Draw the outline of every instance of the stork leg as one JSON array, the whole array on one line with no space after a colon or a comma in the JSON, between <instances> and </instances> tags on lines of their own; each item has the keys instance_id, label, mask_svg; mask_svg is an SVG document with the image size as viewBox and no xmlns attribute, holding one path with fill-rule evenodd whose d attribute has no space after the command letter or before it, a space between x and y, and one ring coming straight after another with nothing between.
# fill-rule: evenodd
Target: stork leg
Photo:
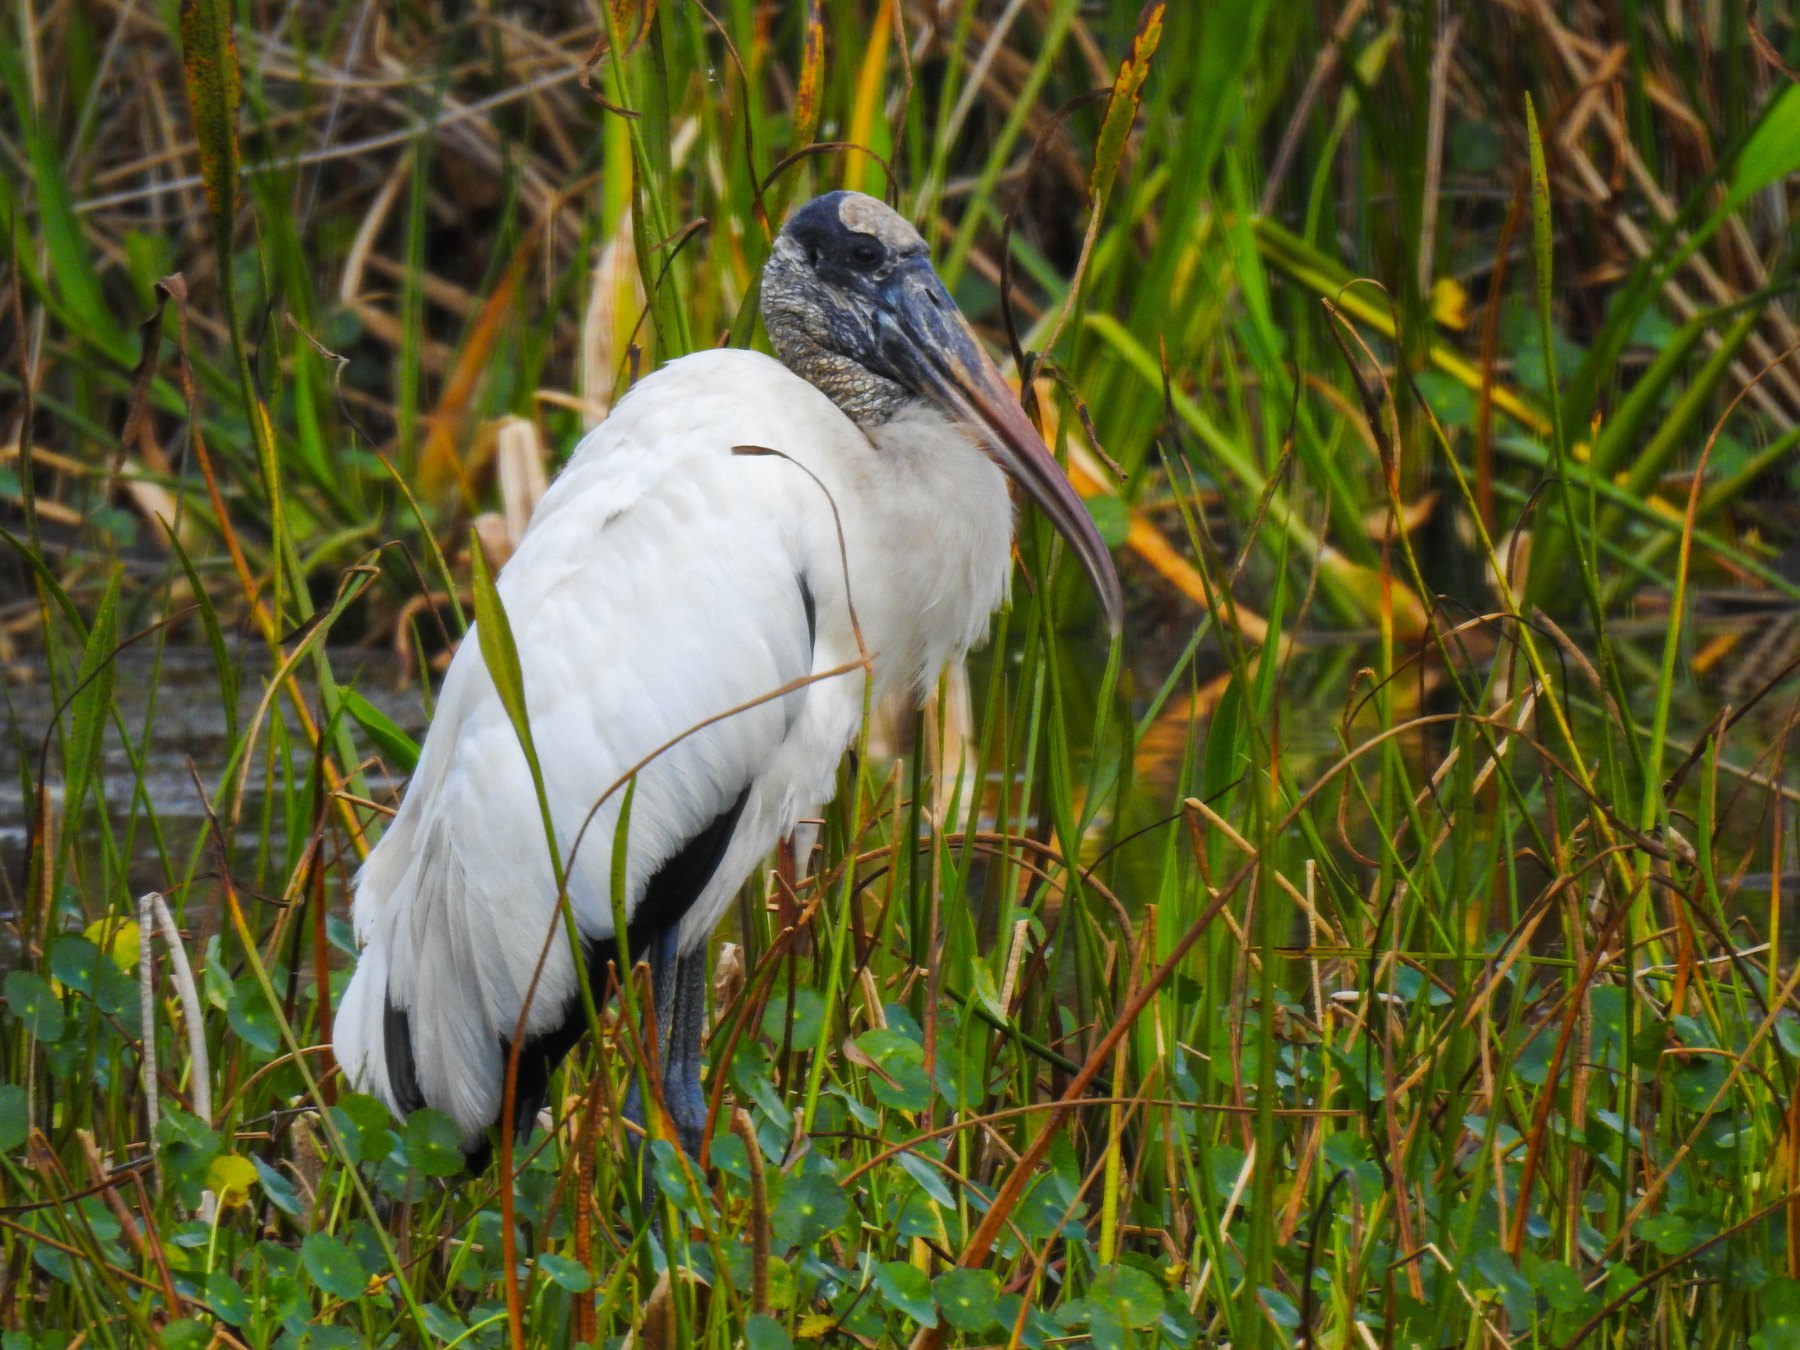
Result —
<instances>
[{"instance_id":1,"label":"stork leg","mask_svg":"<svg viewBox=\"0 0 1800 1350\"><path fill-rule=\"evenodd\" d=\"M698 1160L707 1118L707 1103L700 1081L702 1059L700 1043L706 1016L705 948L686 955L678 954L678 931L672 928L653 941L648 957L653 989L663 1099L681 1145L690 1158ZM643 1127L646 1113L635 1076L624 1104L625 1118Z\"/></svg>"},{"instance_id":2,"label":"stork leg","mask_svg":"<svg viewBox=\"0 0 1800 1350\"><path fill-rule=\"evenodd\" d=\"M654 1001L661 1085L664 1103L682 1149L697 1165L708 1109L700 1084L700 1035L704 1025L706 1005L704 949L684 957L678 953L678 927L672 927L652 941L648 955ZM632 1153L646 1210L650 1213L653 1231L661 1233L661 1211L648 1156L633 1135ZM646 1115L636 1074L623 1107L626 1118L642 1128Z\"/></svg>"},{"instance_id":3,"label":"stork leg","mask_svg":"<svg viewBox=\"0 0 1800 1350\"><path fill-rule=\"evenodd\" d=\"M671 1030L676 1016L678 956L678 929L670 928L657 936L651 943L646 958L650 971L657 1041L656 1051L666 1104L668 1100ZM646 1123L646 1115L639 1085L641 1080L634 1073L623 1108L624 1118L642 1128Z\"/></svg>"},{"instance_id":4,"label":"stork leg","mask_svg":"<svg viewBox=\"0 0 1800 1350\"><path fill-rule=\"evenodd\" d=\"M665 1101L682 1147L691 1159L699 1160L707 1121L707 1101L701 1086L701 1037L706 1017L706 986L705 947L677 957L673 981L673 1000L663 1079Z\"/></svg>"}]
</instances>

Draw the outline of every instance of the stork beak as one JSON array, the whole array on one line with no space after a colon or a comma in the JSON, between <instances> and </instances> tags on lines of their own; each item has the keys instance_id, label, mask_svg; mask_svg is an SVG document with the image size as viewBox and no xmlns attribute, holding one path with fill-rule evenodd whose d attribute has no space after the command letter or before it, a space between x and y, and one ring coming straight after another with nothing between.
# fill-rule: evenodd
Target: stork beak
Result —
<instances>
[{"instance_id":1,"label":"stork beak","mask_svg":"<svg viewBox=\"0 0 1800 1350\"><path fill-rule=\"evenodd\" d=\"M1123 607L1121 588L1110 554L1088 510L1047 447L929 264L921 259L890 277L884 299L899 331L881 353L906 383L983 434L991 456L1047 517L1072 548L1093 585L1112 637L1122 629Z\"/></svg>"}]
</instances>

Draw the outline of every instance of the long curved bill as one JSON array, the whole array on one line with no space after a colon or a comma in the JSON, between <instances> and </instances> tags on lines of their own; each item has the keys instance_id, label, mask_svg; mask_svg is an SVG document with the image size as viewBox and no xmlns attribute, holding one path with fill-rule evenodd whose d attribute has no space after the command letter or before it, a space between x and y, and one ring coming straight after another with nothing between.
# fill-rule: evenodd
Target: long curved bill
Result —
<instances>
[{"instance_id":1,"label":"long curved bill","mask_svg":"<svg viewBox=\"0 0 1800 1350\"><path fill-rule=\"evenodd\" d=\"M1054 458L934 272L922 260L892 277L886 298L899 330L882 353L909 385L984 433L993 457L1048 518L1074 551L1096 592L1111 635L1120 634L1123 618L1122 590L1112 559L1088 510Z\"/></svg>"}]
</instances>

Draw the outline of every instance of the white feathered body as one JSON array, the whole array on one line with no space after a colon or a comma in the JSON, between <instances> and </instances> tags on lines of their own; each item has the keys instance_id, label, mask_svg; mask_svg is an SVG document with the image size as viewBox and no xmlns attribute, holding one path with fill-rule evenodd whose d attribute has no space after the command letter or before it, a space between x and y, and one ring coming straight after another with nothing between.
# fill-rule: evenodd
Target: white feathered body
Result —
<instances>
[{"instance_id":1,"label":"white feathered body","mask_svg":"<svg viewBox=\"0 0 1800 1350\"><path fill-rule=\"evenodd\" d=\"M1011 507L999 469L963 433L934 413L906 414L867 434L815 388L769 357L745 351L708 351L679 360L642 381L580 445L543 500L497 584L519 652L529 716L579 929L591 940L613 936L610 874L622 790L593 807L636 763L697 725L803 677L857 661L851 602L873 660L877 685L929 680L983 636L1010 574ZM363 951L336 1018L336 1053L351 1083L394 1104L382 1039L384 1003L407 1011L421 1094L475 1139L499 1115L506 1045L556 917L554 872L527 763L471 631L452 661L415 774L398 812L357 878L353 920ZM626 913L657 868L748 791L721 861L681 922L682 950L702 945L734 893L776 843L831 795L837 762L860 725L865 693L861 671L811 683L682 738L639 773L628 827ZM556 931L525 1021L528 1037L561 1023L578 992L568 942ZM733 453L745 445L777 450L787 458Z\"/></svg>"}]
</instances>

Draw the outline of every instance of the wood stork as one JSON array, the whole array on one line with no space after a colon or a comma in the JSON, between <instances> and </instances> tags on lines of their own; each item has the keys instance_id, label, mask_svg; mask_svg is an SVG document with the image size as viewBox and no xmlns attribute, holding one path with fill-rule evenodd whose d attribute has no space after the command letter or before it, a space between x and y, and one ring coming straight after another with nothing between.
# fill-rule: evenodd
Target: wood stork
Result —
<instances>
[{"instance_id":1,"label":"wood stork","mask_svg":"<svg viewBox=\"0 0 1800 1350\"><path fill-rule=\"evenodd\" d=\"M803 205L780 232L763 275L761 313L780 362L744 349L690 354L642 380L581 443L542 501L496 585L514 633L558 848L567 854L591 812L581 847L567 861L567 887L594 990L617 953L610 886L620 792L593 806L632 765L695 726L807 677L858 661L853 609L877 686L928 685L981 638L1008 588L1013 514L1002 470L1051 518L1087 571L1115 636L1122 616L1119 582L1094 523L936 276L919 232L880 201L840 190ZM453 658L413 777L398 812L356 879L353 912L361 953L335 1022L335 1053L349 1081L401 1114L428 1105L450 1116L476 1159L501 1112L508 1049L548 936L559 922L554 874L528 765L472 633ZM864 673L861 667L746 708L680 740L639 772L627 830L624 906L629 952L648 955L662 1030L665 1100L684 1147L697 1156L707 1113L699 1079L707 939L735 891L778 841L832 794L836 766L861 724ZM585 1028L572 952L560 935L551 944L524 1020L514 1129L524 1132L544 1102L548 1077ZM733 451L747 445L781 452L756 458Z\"/></svg>"}]
</instances>

